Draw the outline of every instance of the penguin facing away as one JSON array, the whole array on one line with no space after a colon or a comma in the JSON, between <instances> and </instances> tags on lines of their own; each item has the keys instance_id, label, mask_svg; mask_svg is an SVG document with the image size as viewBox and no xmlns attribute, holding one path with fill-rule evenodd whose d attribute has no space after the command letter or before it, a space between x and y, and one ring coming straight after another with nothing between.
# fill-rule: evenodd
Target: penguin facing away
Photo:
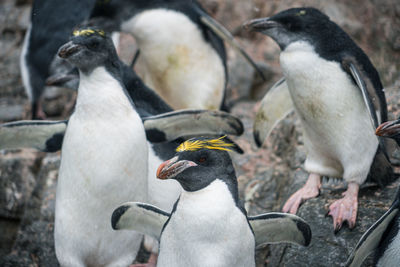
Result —
<instances>
[{"instance_id":1,"label":"penguin facing away","mask_svg":"<svg viewBox=\"0 0 400 267\"><path fill-rule=\"evenodd\" d=\"M223 104L227 79L226 53L223 40L229 41L256 69L262 75L257 66L232 37L229 32L207 14L197 1L175 0L171 1L163 0L154 0L150 1L144 0L135 1L123 0L114 0L99 8L94 10L93 16L103 16L116 21L120 29L124 32L131 33L136 39L140 52L137 63L137 70L147 86L153 89L174 109L196 108L207 109L220 109Z\"/></svg>"},{"instance_id":2,"label":"penguin facing away","mask_svg":"<svg viewBox=\"0 0 400 267\"><path fill-rule=\"evenodd\" d=\"M157 171L157 177L163 180L168 179L173 179L179 182L183 190L171 214L149 204L134 202L125 203L114 211L111 219L113 228L117 230L126 229L134 230L151 235L160 240L158 266L255 266L255 246L264 243L290 242L306 246L311 242L311 230L308 224L300 218L294 215L279 213L268 213L248 218L246 211L239 199L236 175L228 151L241 151L239 147L223 137L217 139L197 138L187 140L178 147L176 155L171 159L161 164Z\"/></svg>"},{"instance_id":3,"label":"penguin facing away","mask_svg":"<svg viewBox=\"0 0 400 267\"><path fill-rule=\"evenodd\" d=\"M335 232L341 228L343 222L347 222L350 228L355 227L358 205L357 201L359 186L366 181L368 175L381 185L391 181L392 168L386 154L383 142L374 135L374 130L380 123L387 120L387 109L383 88L376 70L366 55L339 26L318 10L313 8L293 8L281 12L269 18L252 20L245 24L246 28L266 34L276 41L281 49L280 62L286 80L278 83L272 93L265 96L263 103L275 105L268 108L262 107L254 128L258 130L264 127L267 129L255 132L256 143L261 145L275 124L294 108L303 127L304 142L307 153L305 168L310 174L305 186L292 195L283 207L283 211L295 214L303 201L318 196L321 185L320 176L341 177L349 184L343 198L336 201L329 206L329 213L333 218ZM269 115L267 123L263 118L264 110L274 110L274 106L278 112ZM284 103L275 101L271 97L281 99Z\"/></svg>"},{"instance_id":4,"label":"penguin facing away","mask_svg":"<svg viewBox=\"0 0 400 267\"><path fill-rule=\"evenodd\" d=\"M40 98L45 86L45 82L50 73L50 66L57 54L58 48L67 41L72 28L84 20L88 19L96 3L94 0L69 0L71 1L57 0L50 1L42 0L34 0L31 15L31 23L25 36L20 61L20 65L23 83L29 98L32 104L32 118L43 118L45 115L40 104Z\"/></svg>"},{"instance_id":5,"label":"penguin facing away","mask_svg":"<svg viewBox=\"0 0 400 267\"><path fill-rule=\"evenodd\" d=\"M386 213L381 216L363 235L350 255L346 263L346 266L356 267L361 265L368 255L374 252L374 266L385 267L397 267L400 261L400 211L400 188L398 188L394 201ZM400 127L399 129L400 121L398 118L398 120L385 122L378 127L376 131L377 136L389 137L393 139L400 145Z\"/></svg>"}]
</instances>

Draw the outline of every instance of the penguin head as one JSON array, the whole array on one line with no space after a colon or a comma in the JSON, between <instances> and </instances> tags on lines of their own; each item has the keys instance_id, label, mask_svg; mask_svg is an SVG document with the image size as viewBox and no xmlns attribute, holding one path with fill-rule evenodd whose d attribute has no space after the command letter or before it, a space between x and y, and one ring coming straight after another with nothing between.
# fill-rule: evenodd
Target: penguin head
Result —
<instances>
[{"instance_id":1,"label":"penguin head","mask_svg":"<svg viewBox=\"0 0 400 267\"><path fill-rule=\"evenodd\" d=\"M246 22L243 26L247 29L259 32L269 36L276 41L282 50L283 50L289 45L294 42L303 41L314 43L318 37L318 34L327 29L325 27L331 23L330 18L315 8L292 8L281 12L271 17L256 19Z\"/></svg>"},{"instance_id":2,"label":"penguin head","mask_svg":"<svg viewBox=\"0 0 400 267\"><path fill-rule=\"evenodd\" d=\"M190 139L182 143L176 150L177 152L173 158L162 163L157 170L157 177L160 179L174 179L178 181L185 191L191 192L201 190L218 178L229 184L237 184L235 172L231 159L227 151L235 151L241 153L242 151L239 146L234 143L226 137L221 137L217 139L201 138L196 138Z\"/></svg>"},{"instance_id":3,"label":"penguin head","mask_svg":"<svg viewBox=\"0 0 400 267\"><path fill-rule=\"evenodd\" d=\"M85 73L90 72L97 67L110 65L114 64L118 64L119 61L112 41L103 30L87 27L74 30L69 42L60 47L58 54L61 58L68 60L71 64L75 65L79 70Z\"/></svg>"},{"instance_id":4,"label":"penguin head","mask_svg":"<svg viewBox=\"0 0 400 267\"><path fill-rule=\"evenodd\" d=\"M394 139L400 147L400 118L396 119L398 120L390 121L388 121L381 124L376 130L376 135L384 137L388 137Z\"/></svg>"}]
</instances>

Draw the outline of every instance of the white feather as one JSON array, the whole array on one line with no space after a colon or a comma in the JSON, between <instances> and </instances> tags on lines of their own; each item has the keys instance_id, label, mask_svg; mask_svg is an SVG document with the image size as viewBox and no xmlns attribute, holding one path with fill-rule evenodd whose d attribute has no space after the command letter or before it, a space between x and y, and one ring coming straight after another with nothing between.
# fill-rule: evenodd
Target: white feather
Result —
<instances>
[{"instance_id":1,"label":"white feather","mask_svg":"<svg viewBox=\"0 0 400 267\"><path fill-rule=\"evenodd\" d=\"M32 27L30 23L26 32L20 57L20 67L22 78L23 84L26 91L28 97L30 101L32 101L33 95L31 83L29 74L28 65L26 59L27 52L29 45L29 41Z\"/></svg>"},{"instance_id":2,"label":"white feather","mask_svg":"<svg viewBox=\"0 0 400 267\"><path fill-rule=\"evenodd\" d=\"M163 9L154 9L142 12L122 25L123 31L131 33L136 38L141 53L137 63L138 67L137 71L147 85L159 94L175 109L195 108L214 109L219 109L222 101L225 84L225 72L222 60L210 44L206 42L198 26L182 13L176 11Z\"/></svg>"},{"instance_id":3,"label":"white feather","mask_svg":"<svg viewBox=\"0 0 400 267\"><path fill-rule=\"evenodd\" d=\"M55 234L55 243L57 258L62 266L127 266L133 261L139 248L142 236L136 232L126 231L114 231L111 227L111 215L114 209L122 203L129 201L146 201L148 152L142 120L132 107L120 84L102 67L96 69L88 76L80 73L80 83L75 111L69 121L62 149L62 156L57 188L56 203Z\"/></svg>"},{"instance_id":4,"label":"white feather","mask_svg":"<svg viewBox=\"0 0 400 267\"><path fill-rule=\"evenodd\" d=\"M255 266L255 261L254 257L255 249L255 240L244 214L238 209L226 184L220 180L216 180L204 189L194 192L189 192L183 191L180 197L176 210L171 217L161 236L160 247L160 252L158 260L159 266Z\"/></svg>"},{"instance_id":5,"label":"white feather","mask_svg":"<svg viewBox=\"0 0 400 267\"><path fill-rule=\"evenodd\" d=\"M345 73L337 62L325 60L318 55L309 43L303 41L290 44L280 55L280 61L296 111L300 118L303 129L305 144L308 153L305 165L306 171L333 177L342 177L348 182L356 182L360 184L364 182L368 173L378 145L378 141L371 126L368 112L363 100L360 89L353 83L349 75Z\"/></svg>"}]
</instances>

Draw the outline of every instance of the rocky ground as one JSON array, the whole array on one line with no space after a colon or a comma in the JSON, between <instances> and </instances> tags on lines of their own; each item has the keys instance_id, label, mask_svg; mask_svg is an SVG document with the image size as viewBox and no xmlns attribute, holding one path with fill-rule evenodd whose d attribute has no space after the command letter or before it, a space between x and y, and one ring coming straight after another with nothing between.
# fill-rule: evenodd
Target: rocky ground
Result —
<instances>
[{"instance_id":1,"label":"rocky ground","mask_svg":"<svg viewBox=\"0 0 400 267\"><path fill-rule=\"evenodd\" d=\"M370 57L380 74L386 89L390 118L396 118L400 112L400 95L398 91L400 83L400 4L397 0L335 1L297 0L276 1L248 0L200 0L206 9L228 28L263 68L268 79L264 84L259 81L253 71L241 57L228 47L229 85L228 100L233 112L242 119L246 129L244 135L234 140L246 151L244 155L232 154L238 176L241 195L250 214L272 211L279 211L289 195L302 186L308 174L303 169L305 154L299 122L294 114L282 121L267 140L261 149L256 148L252 135L252 126L258 102L272 84L280 78L281 74L278 61L279 48L272 40L259 34L248 34L239 27L245 21L252 18L269 16L288 7L311 6L320 8L349 33ZM42 153L29 150L0 152L0 266L56 266L52 233L53 229L55 189L59 164L59 153ZM318 198L306 202L300 209L298 214L310 223L313 233L311 245L306 248L290 245L273 245L260 248L257 252L257 266L341 266L364 231L384 213L391 204L398 182L384 189L371 185L366 186L360 191L359 212L356 228L352 230L345 228L334 236L331 218L325 216L329 204L339 198L346 186L339 180L327 179ZM18 63L23 37L29 22L30 0L3 0L0 5L0 122L29 118L29 104L22 85ZM65 103L73 98L73 93L67 90L48 88L45 94L45 110L52 120L66 116ZM124 56L128 62L133 53L127 44ZM399 163L399 155L394 154L394 162Z\"/></svg>"}]
</instances>

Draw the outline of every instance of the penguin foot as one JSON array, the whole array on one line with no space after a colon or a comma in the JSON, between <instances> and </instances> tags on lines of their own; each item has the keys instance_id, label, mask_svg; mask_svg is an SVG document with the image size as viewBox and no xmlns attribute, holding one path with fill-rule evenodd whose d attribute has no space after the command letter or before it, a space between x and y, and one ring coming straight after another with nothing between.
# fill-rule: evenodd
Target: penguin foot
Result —
<instances>
[{"instance_id":1,"label":"penguin foot","mask_svg":"<svg viewBox=\"0 0 400 267\"><path fill-rule=\"evenodd\" d=\"M128 266L131 267L156 267L157 262L158 254L154 253L151 253L147 263L135 264Z\"/></svg>"},{"instance_id":2,"label":"penguin foot","mask_svg":"<svg viewBox=\"0 0 400 267\"><path fill-rule=\"evenodd\" d=\"M350 229L354 228L356 223L358 204L358 197L359 185L355 183L348 183L348 189L343 193L344 197L334 202L330 206L328 215L332 216L333 220L334 233L337 234L341 228L344 222L348 222L347 223Z\"/></svg>"},{"instance_id":3,"label":"penguin foot","mask_svg":"<svg viewBox=\"0 0 400 267\"><path fill-rule=\"evenodd\" d=\"M287 200L282 209L283 212L287 213L296 214L298 209L300 206L305 200L313 198L318 196L319 194L319 190L321 186L321 182L320 180L321 176L317 174L311 173L305 185L300 189L296 192Z\"/></svg>"}]
</instances>

